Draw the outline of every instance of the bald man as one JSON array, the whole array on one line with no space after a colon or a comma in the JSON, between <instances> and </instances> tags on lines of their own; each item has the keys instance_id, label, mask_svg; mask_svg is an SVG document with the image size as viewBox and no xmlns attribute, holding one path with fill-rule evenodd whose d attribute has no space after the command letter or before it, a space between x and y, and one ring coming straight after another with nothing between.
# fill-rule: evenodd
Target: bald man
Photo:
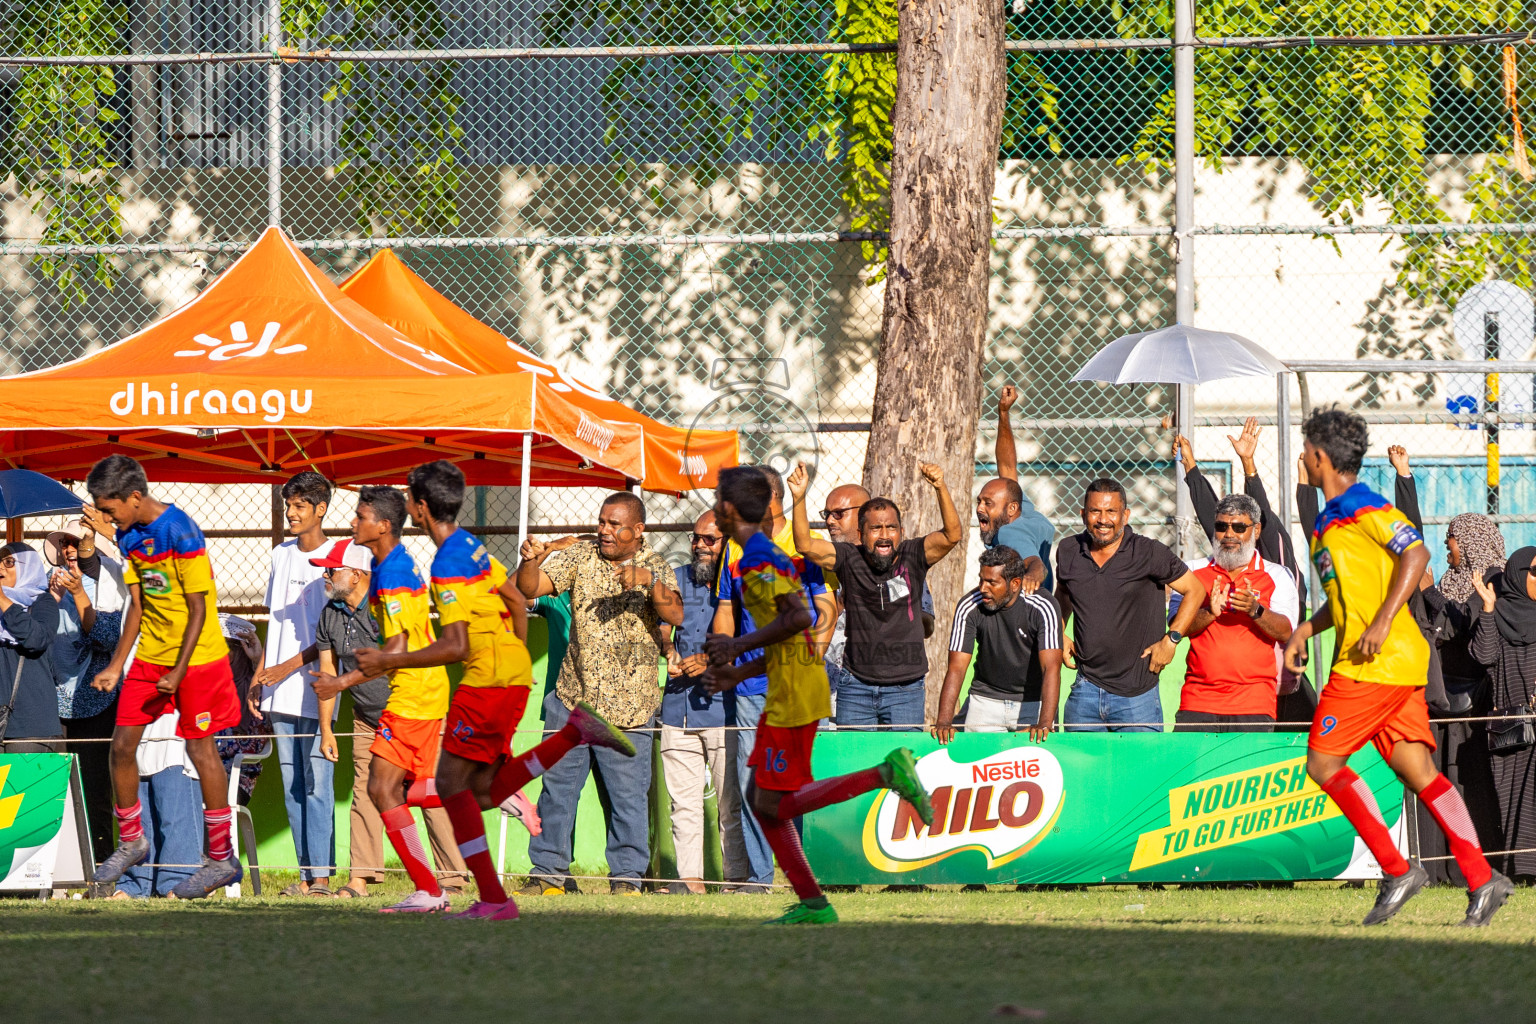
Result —
<instances>
[{"instance_id":1,"label":"bald man","mask_svg":"<svg viewBox=\"0 0 1536 1024\"><path fill-rule=\"evenodd\" d=\"M976 509L981 538L986 547L1006 546L1016 551L1025 561L1025 592L1032 593L1042 586L1053 589L1050 554L1055 532L1054 526L1030 501L1019 484L1015 444L1011 428L1010 411L1018 396L1017 389L1011 384L1003 386L998 399L995 459L999 476L985 483L977 498Z\"/></svg>"}]
</instances>

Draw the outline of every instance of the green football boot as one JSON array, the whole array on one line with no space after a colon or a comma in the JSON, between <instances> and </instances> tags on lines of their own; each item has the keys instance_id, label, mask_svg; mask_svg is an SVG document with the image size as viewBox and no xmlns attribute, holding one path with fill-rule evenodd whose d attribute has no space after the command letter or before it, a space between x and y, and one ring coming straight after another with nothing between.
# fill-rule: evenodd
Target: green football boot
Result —
<instances>
[{"instance_id":1,"label":"green football boot","mask_svg":"<svg viewBox=\"0 0 1536 1024\"><path fill-rule=\"evenodd\" d=\"M790 906L782 916L762 923L766 925L816 925L837 923L839 919L835 909L828 903L820 908L812 908L802 901Z\"/></svg>"},{"instance_id":2,"label":"green football boot","mask_svg":"<svg viewBox=\"0 0 1536 1024\"><path fill-rule=\"evenodd\" d=\"M882 762L883 774L887 776L887 785L892 791L912 805L921 821L926 825L931 825L934 817L934 809L928 792L917 775L915 755L909 748L898 748L888 753Z\"/></svg>"}]
</instances>

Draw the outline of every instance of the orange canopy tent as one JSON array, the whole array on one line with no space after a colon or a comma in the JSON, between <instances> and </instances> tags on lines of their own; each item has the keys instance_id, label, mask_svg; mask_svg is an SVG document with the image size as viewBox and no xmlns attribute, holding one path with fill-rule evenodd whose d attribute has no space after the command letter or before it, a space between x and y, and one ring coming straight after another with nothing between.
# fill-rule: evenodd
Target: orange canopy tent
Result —
<instances>
[{"instance_id":1,"label":"orange canopy tent","mask_svg":"<svg viewBox=\"0 0 1536 1024\"><path fill-rule=\"evenodd\" d=\"M621 404L600 391L568 375L469 314L434 289L387 248L379 252L341 284L341 291L410 339L480 373L533 373L577 407L598 418L637 425L643 430L643 484L648 490L679 492L715 485L718 470L738 462L738 435L733 431L686 429L667 425Z\"/></svg>"},{"instance_id":2,"label":"orange canopy tent","mask_svg":"<svg viewBox=\"0 0 1536 1024\"><path fill-rule=\"evenodd\" d=\"M310 467L341 483L402 481L410 466L435 457L458 463L472 485L622 486L645 479L644 430L631 416L611 418L573 400L560 381L539 372L475 364L458 353L411 340L342 293L284 234L273 228L189 304L117 344L57 367L0 379L0 462L66 479L81 479L96 460L112 452L128 452L144 463L151 480L218 483L271 482Z\"/></svg>"}]
</instances>

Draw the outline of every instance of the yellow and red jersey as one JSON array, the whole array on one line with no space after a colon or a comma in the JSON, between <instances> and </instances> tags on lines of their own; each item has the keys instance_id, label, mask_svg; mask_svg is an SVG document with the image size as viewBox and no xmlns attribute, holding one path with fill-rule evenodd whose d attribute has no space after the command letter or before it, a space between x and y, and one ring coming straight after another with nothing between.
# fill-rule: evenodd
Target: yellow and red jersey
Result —
<instances>
[{"instance_id":1,"label":"yellow and red jersey","mask_svg":"<svg viewBox=\"0 0 1536 1024\"><path fill-rule=\"evenodd\" d=\"M1311 538L1311 554L1328 599L1336 635L1332 673L1365 682L1404 686L1426 686L1430 651L1427 643L1405 602L1393 618L1382 652L1367 660L1353 648L1384 602L1400 557L1411 548L1424 544L1420 532L1386 499L1359 482L1328 502L1320 513Z\"/></svg>"},{"instance_id":2,"label":"yellow and red jersey","mask_svg":"<svg viewBox=\"0 0 1536 1024\"><path fill-rule=\"evenodd\" d=\"M829 683L821 657L817 654L811 628L807 628L787 639L768 646L766 652L768 684L762 720L771 726L788 727L803 725L829 716L831 712ZM798 595L802 601L807 600L803 584L790 558L760 531L751 537L743 548L738 564L744 604L753 621L761 627L778 617L777 596Z\"/></svg>"},{"instance_id":3,"label":"yellow and red jersey","mask_svg":"<svg viewBox=\"0 0 1536 1024\"><path fill-rule=\"evenodd\" d=\"M413 560L403 544L397 544L381 561L375 564L370 582L369 602L372 613L380 629L381 644L399 633L406 636L406 650L419 650L431 644L435 638L430 624L430 603L426 589ZM446 714L449 696L449 679L442 665L426 668L405 668L390 672L391 693L385 709L405 719L439 720Z\"/></svg>"},{"instance_id":4,"label":"yellow and red jersey","mask_svg":"<svg viewBox=\"0 0 1536 1024\"><path fill-rule=\"evenodd\" d=\"M229 656L218 619L216 588L204 537L196 522L172 503L164 511L151 524L133 524L117 533L116 542L125 559L124 583L140 587L142 618L136 659L153 665L172 666L177 661L189 623L187 594L205 594L205 615L190 664L203 665Z\"/></svg>"},{"instance_id":5,"label":"yellow and red jersey","mask_svg":"<svg viewBox=\"0 0 1536 1024\"><path fill-rule=\"evenodd\" d=\"M430 571L432 600L438 612L440 628L457 621L467 623L469 650L463 662L464 672L460 685L471 687L532 686L532 665L527 648L514 632L511 614L497 592L507 581L507 572L474 535L460 528L437 549Z\"/></svg>"}]
</instances>

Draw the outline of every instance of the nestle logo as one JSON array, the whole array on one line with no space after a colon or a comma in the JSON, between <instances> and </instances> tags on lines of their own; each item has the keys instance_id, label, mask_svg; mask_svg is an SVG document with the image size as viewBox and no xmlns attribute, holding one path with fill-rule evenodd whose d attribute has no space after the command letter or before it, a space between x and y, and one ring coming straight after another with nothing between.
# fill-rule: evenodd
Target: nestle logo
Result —
<instances>
[{"instance_id":1,"label":"nestle logo","mask_svg":"<svg viewBox=\"0 0 1536 1024\"><path fill-rule=\"evenodd\" d=\"M972 765L972 781L976 783L1026 779L1038 777L1041 771L1039 761L1031 759L1004 763L984 763Z\"/></svg>"}]
</instances>

